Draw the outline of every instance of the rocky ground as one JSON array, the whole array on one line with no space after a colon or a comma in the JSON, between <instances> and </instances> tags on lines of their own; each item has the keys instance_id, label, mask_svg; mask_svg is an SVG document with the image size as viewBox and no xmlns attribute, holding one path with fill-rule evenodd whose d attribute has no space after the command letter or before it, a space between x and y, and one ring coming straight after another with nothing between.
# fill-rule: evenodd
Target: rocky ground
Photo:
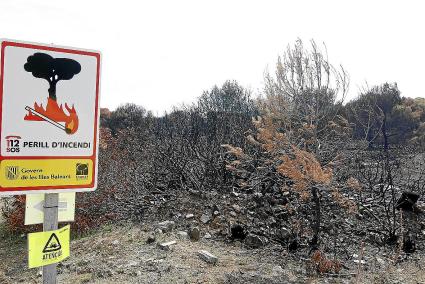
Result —
<instances>
[{"instance_id":1,"label":"rocky ground","mask_svg":"<svg viewBox=\"0 0 425 284\"><path fill-rule=\"evenodd\" d=\"M73 238L71 249L71 257L58 266L59 276L59 283L401 283L425 283L425 259L419 255L406 257L403 261L394 261L394 257L391 253L365 248L361 259L357 256L343 264L344 268L337 274L319 275L311 269L311 261L289 253L281 245L270 243L260 248L251 248L246 241L225 241L215 239L203 229L184 232L180 230L177 222L167 222L151 224L124 224L107 226L85 237ZM8 236L2 228L0 248L0 283L41 283L41 274L39 269L28 269L26 263L26 244L25 237ZM206 251L213 255L206 258L200 256L200 251ZM163 243L176 241L168 246Z\"/></svg>"},{"instance_id":2,"label":"rocky ground","mask_svg":"<svg viewBox=\"0 0 425 284\"><path fill-rule=\"evenodd\" d=\"M384 210L372 199L366 199L357 212L351 214L336 204L329 192L324 191L322 197L321 249L323 257L314 261L309 241L312 233L304 232L309 237L299 238L295 248L291 248L295 235L291 227L291 220L284 202L291 199L291 194L273 188L263 192L250 192L242 190L180 191L157 191L143 194L140 210L126 211L124 219L132 219L132 222L107 224L84 236L74 234L71 246L71 257L58 266L60 283L298 283L425 283L425 203L418 200L413 213L403 213L406 220L403 228L408 229L410 220L417 236L414 253L406 254L398 243L387 245L377 230L380 222L372 222L377 215L381 221ZM0 220L0 283L41 283L40 269L28 269L26 261L26 235L10 235ZM306 228L311 224L312 209L307 203L301 215ZM318 273L318 265L338 262L337 273L331 269L326 273Z\"/></svg>"}]
</instances>

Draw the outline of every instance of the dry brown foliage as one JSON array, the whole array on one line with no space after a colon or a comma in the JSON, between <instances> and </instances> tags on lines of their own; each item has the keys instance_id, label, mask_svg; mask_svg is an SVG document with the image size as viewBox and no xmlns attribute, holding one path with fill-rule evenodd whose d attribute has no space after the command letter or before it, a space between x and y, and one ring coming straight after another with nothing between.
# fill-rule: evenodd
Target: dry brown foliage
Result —
<instances>
[{"instance_id":1,"label":"dry brown foliage","mask_svg":"<svg viewBox=\"0 0 425 284\"><path fill-rule=\"evenodd\" d=\"M309 198L309 188L314 185L329 185L332 179L332 169L322 166L313 153L302 149L291 143L286 134L279 132L278 129L271 116L266 116L252 121L258 130L256 137L250 136L249 140L258 145L268 153L273 161L278 161L278 165L276 169L279 174L292 180L293 184L292 188L299 192L304 200ZM306 129L309 129L306 124Z\"/></svg>"},{"instance_id":2,"label":"dry brown foliage","mask_svg":"<svg viewBox=\"0 0 425 284\"><path fill-rule=\"evenodd\" d=\"M362 186L361 186L359 181L355 178L354 177L350 177L347 181L347 183L346 181L348 187L357 191L357 192L361 192L362 190Z\"/></svg>"},{"instance_id":3,"label":"dry brown foliage","mask_svg":"<svg viewBox=\"0 0 425 284\"><path fill-rule=\"evenodd\" d=\"M294 146L292 146L292 155L284 155L280 157L282 164L277 168L278 172L285 176L290 178L294 183L293 188L301 192L308 190L312 185L318 184L329 185L331 181L332 177L332 170L329 168L323 168L317 160L313 154L303 150L301 150Z\"/></svg>"},{"instance_id":4,"label":"dry brown foliage","mask_svg":"<svg viewBox=\"0 0 425 284\"><path fill-rule=\"evenodd\" d=\"M337 203L340 206L345 209L350 213L353 214L358 212L358 208L355 202L346 197L341 194L337 188L333 188L331 192L331 194L333 198Z\"/></svg>"},{"instance_id":5,"label":"dry brown foliage","mask_svg":"<svg viewBox=\"0 0 425 284\"><path fill-rule=\"evenodd\" d=\"M255 140L252 135L248 141L255 145L259 145L262 149L266 151L273 156L280 154L288 148L290 144L288 139L285 134L277 130L278 127L274 121L272 116L262 116L264 117L253 118L253 123L257 130L255 137Z\"/></svg>"},{"instance_id":6,"label":"dry brown foliage","mask_svg":"<svg viewBox=\"0 0 425 284\"><path fill-rule=\"evenodd\" d=\"M316 250L313 254L311 258L311 261L315 267L317 272L322 274L325 273L339 273L342 267L342 265L339 261L335 260L329 260L324 253L319 250Z\"/></svg>"}]
</instances>

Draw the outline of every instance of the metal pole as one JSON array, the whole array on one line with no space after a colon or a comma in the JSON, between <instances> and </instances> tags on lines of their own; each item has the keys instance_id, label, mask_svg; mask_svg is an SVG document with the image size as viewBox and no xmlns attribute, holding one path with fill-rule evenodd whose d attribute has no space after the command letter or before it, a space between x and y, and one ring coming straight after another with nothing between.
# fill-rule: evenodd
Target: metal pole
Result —
<instances>
[{"instance_id":1,"label":"metal pole","mask_svg":"<svg viewBox=\"0 0 425 284\"><path fill-rule=\"evenodd\" d=\"M44 210L44 216L43 231L47 231L56 230L58 227L58 201L59 193L45 193ZM56 268L57 264L51 264L43 267L43 284L57 284L57 272Z\"/></svg>"}]
</instances>

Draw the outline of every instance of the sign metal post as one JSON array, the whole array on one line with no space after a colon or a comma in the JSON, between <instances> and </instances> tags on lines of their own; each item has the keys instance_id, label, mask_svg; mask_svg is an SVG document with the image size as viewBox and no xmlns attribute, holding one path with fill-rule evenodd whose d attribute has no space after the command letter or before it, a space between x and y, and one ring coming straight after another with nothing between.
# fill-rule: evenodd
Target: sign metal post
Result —
<instances>
[{"instance_id":1,"label":"sign metal post","mask_svg":"<svg viewBox=\"0 0 425 284\"><path fill-rule=\"evenodd\" d=\"M58 229L58 207L59 193L46 193L45 195L44 212L44 216L43 231L50 231ZM43 284L57 284L57 269L56 271L57 264L56 263L44 266L43 267Z\"/></svg>"}]
</instances>

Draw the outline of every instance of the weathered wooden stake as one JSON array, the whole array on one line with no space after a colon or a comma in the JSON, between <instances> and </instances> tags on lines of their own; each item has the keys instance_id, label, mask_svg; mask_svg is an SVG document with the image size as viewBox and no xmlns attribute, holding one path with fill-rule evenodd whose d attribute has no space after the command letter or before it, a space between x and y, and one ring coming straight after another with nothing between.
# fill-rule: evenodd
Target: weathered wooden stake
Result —
<instances>
[{"instance_id":1,"label":"weathered wooden stake","mask_svg":"<svg viewBox=\"0 0 425 284\"><path fill-rule=\"evenodd\" d=\"M56 230L58 227L58 205L59 193L45 193L44 210L44 216L43 231L47 231ZM57 284L57 272L56 268L57 264L51 264L43 267L43 284Z\"/></svg>"}]
</instances>

